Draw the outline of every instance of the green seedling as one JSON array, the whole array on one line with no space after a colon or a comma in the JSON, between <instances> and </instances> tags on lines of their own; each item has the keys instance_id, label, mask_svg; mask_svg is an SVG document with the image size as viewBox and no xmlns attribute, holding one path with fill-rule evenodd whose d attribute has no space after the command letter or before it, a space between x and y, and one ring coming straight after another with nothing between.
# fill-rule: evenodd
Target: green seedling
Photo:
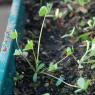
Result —
<instances>
[{"instance_id":1,"label":"green seedling","mask_svg":"<svg viewBox=\"0 0 95 95\"><path fill-rule=\"evenodd\" d=\"M66 34L61 37L61 38L72 37L73 37L74 34L76 30L74 26L73 28L70 32L69 34Z\"/></svg>"},{"instance_id":2,"label":"green seedling","mask_svg":"<svg viewBox=\"0 0 95 95\"><path fill-rule=\"evenodd\" d=\"M68 56L72 54L71 51L70 47L68 50L67 48L67 52L68 52L66 57L64 58L63 58L59 61L55 63L50 63L48 68L46 68L44 64L39 61L39 54L41 41L43 30L45 23L46 18L50 16L50 12L52 7L48 7L53 5L51 4L52 5L42 6L39 11L39 16L44 17L41 28L39 37L37 50L37 54L35 53L34 48L35 47L33 41L34 40L28 40L27 43L23 49L21 49L18 43L18 36L17 31L11 33L10 36L11 39L15 39L16 41L16 43L18 47L19 48L15 50L14 55L22 56L27 62L33 72L34 72L33 77L32 77L34 82L37 82L38 76L39 74L43 74L51 77L57 80L58 80L57 85L60 85L61 82L71 87L79 88L77 87L79 86L73 85L72 85L62 80L60 76L60 78L58 78L48 73L52 72L52 73L58 69L58 64L61 62ZM35 61L35 64L32 64L27 57L26 55L26 57L22 54L25 52L26 52L30 51L30 49L32 53L33 53ZM75 31L75 27L74 27L71 32L72 33L66 35L70 35L68 36L73 37L74 31ZM58 15L59 12L60 14L59 9L57 9L56 12L56 17L60 17ZM55 17L54 15L53 17Z\"/></svg>"},{"instance_id":3,"label":"green seedling","mask_svg":"<svg viewBox=\"0 0 95 95\"><path fill-rule=\"evenodd\" d=\"M48 70L49 72L53 72L57 70L58 68L58 64L56 64L50 63L49 66Z\"/></svg>"},{"instance_id":4,"label":"green seedling","mask_svg":"<svg viewBox=\"0 0 95 95\"><path fill-rule=\"evenodd\" d=\"M87 23L90 28L94 28L95 26L95 17L91 17L93 18L89 19Z\"/></svg>"},{"instance_id":5,"label":"green seedling","mask_svg":"<svg viewBox=\"0 0 95 95\"><path fill-rule=\"evenodd\" d=\"M61 85L63 80L64 80L64 77L62 76L60 76L59 79L58 81L57 79L56 86L60 86Z\"/></svg>"},{"instance_id":6,"label":"green seedling","mask_svg":"<svg viewBox=\"0 0 95 95\"><path fill-rule=\"evenodd\" d=\"M77 3L81 6L83 6L90 2L90 0L76 0Z\"/></svg>"},{"instance_id":7,"label":"green seedling","mask_svg":"<svg viewBox=\"0 0 95 95\"><path fill-rule=\"evenodd\" d=\"M73 52L71 48L69 47L67 47L66 50L66 56L68 56L72 55Z\"/></svg>"},{"instance_id":8,"label":"green seedling","mask_svg":"<svg viewBox=\"0 0 95 95\"><path fill-rule=\"evenodd\" d=\"M16 39L18 35L16 30L10 34L10 38L12 39Z\"/></svg>"},{"instance_id":9,"label":"green seedling","mask_svg":"<svg viewBox=\"0 0 95 95\"><path fill-rule=\"evenodd\" d=\"M42 6L39 11L39 16L44 17L47 13L47 18L49 15L52 7L52 3L48 3L47 6Z\"/></svg>"},{"instance_id":10,"label":"green seedling","mask_svg":"<svg viewBox=\"0 0 95 95\"><path fill-rule=\"evenodd\" d=\"M17 71L15 78L14 76L15 86L16 84L16 82L23 79L24 77L24 72L21 73L23 74L19 74Z\"/></svg>"},{"instance_id":11,"label":"green seedling","mask_svg":"<svg viewBox=\"0 0 95 95\"><path fill-rule=\"evenodd\" d=\"M89 31L88 33L84 33L79 36L79 39L82 41L88 40L89 38Z\"/></svg>"},{"instance_id":12,"label":"green seedling","mask_svg":"<svg viewBox=\"0 0 95 95\"><path fill-rule=\"evenodd\" d=\"M26 45L24 49L23 50L23 51L32 50L33 50L33 41L32 40L28 40Z\"/></svg>"},{"instance_id":13,"label":"green seedling","mask_svg":"<svg viewBox=\"0 0 95 95\"><path fill-rule=\"evenodd\" d=\"M62 11L61 13L58 7L55 12L55 18L62 18Z\"/></svg>"},{"instance_id":14,"label":"green seedling","mask_svg":"<svg viewBox=\"0 0 95 95\"><path fill-rule=\"evenodd\" d=\"M94 38L91 42L87 40L86 42L87 44L86 52L84 54L79 61L78 59L77 61L79 65L79 68L84 66L82 65L84 64L91 63L95 63L95 59L93 58L95 55L95 40ZM91 47L90 48L90 46L91 46Z\"/></svg>"},{"instance_id":15,"label":"green seedling","mask_svg":"<svg viewBox=\"0 0 95 95\"><path fill-rule=\"evenodd\" d=\"M86 91L88 88L90 84L90 81L82 77L81 77L77 80L77 84L80 89L84 91Z\"/></svg>"},{"instance_id":16,"label":"green seedling","mask_svg":"<svg viewBox=\"0 0 95 95\"><path fill-rule=\"evenodd\" d=\"M50 93L44 93L46 94L41 94L44 95L50 95Z\"/></svg>"}]
</instances>

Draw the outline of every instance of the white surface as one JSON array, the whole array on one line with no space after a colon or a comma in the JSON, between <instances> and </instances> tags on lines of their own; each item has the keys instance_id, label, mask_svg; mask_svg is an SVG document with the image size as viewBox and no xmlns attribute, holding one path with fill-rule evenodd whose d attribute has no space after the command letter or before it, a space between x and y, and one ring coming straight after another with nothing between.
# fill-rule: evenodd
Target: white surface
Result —
<instances>
[{"instance_id":1,"label":"white surface","mask_svg":"<svg viewBox=\"0 0 95 95\"><path fill-rule=\"evenodd\" d=\"M0 48L3 40L4 34L4 33L6 29L7 24L9 15L10 7L9 5L0 5Z\"/></svg>"}]
</instances>

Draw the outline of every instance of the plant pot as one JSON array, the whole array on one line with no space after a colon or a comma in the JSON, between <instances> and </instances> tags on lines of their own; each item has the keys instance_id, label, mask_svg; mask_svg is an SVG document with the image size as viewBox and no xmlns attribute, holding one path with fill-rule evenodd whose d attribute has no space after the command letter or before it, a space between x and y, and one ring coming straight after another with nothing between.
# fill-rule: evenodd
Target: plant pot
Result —
<instances>
[{"instance_id":1,"label":"plant pot","mask_svg":"<svg viewBox=\"0 0 95 95\"><path fill-rule=\"evenodd\" d=\"M4 37L4 39L1 46L0 57L0 95L13 95L13 77L15 74L15 63L13 54L14 50L16 47L15 42L12 41L9 36L11 32L13 32L15 29L21 33L22 29L23 29L24 19L24 8L22 2L24 0L13 0L12 6L10 11L10 15L8 19L8 22Z\"/></svg>"}]
</instances>

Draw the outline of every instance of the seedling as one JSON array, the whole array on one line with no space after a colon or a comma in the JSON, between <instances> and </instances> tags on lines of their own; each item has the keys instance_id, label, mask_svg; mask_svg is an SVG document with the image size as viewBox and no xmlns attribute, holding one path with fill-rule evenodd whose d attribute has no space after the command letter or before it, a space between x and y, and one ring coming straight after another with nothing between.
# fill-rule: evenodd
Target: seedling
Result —
<instances>
[{"instance_id":1,"label":"seedling","mask_svg":"<svg viewBox=\"0 0 95 95\"><path fill-rule=\"evenodd\" d=\"M53 72L57 70L58 69L58 65L56 64L50 63L49 66L48 70L49 72Z\"/></svg>"},{"instance_id":2,"label":"seedling","mask_svg":"<svg viewBox=\"0 0 95 95\"><path fill-rule=\"evenodd\" d=\"M95 27L95 17L91 17L93 18L89 19L87 23L88 25L91 29Z\"/></svg>"},{"instance_id":3,"label":"seedling","mask_svg":"<svg viewBox=\"0 0 95 95\"><path fill-rule=\"evenodd\" d=\"M65 80L63 76L59 76L61 77L59 79L61 80L57 80L56 85L56 86L60 86L61 85L63 80Z\"/></svg>"},{"instance_id":4,"label":"seedling","mask_svg":"<svg viewBox=\"0 0 95 95\"><path fill-rule=\"evenodd\" d=\"M72 37L73 37L74 33L76 30L76 28L74 26L73 28L70 32L69 34L66 34L61 37L61 38Z\"/></svg>"},{"instance_id":5,"label":"seedling","mask_svg":"<svg viewBox=\"0 0 95 95\"><path fill-rule=\"evenodd\" d=\"M71 48L69 47L67 47L66 50L66 56L68 56L72 55L73 52Z\"/></svg>"},{"instance_id":6,"label":"seedling","mask_svg":"<svg viewBox=\"0 0 95 95\"><path fill-rule=\"evenodd\" d=\"M91 1L89 0L76 0L77 3L81 6L83 6L89 2Z\"/></svg>"},{"instance_id":7,"label":"seedling","mask_svg":"<svg viewBox=\"0 0 95 95\"><path fill-rule=\"evenodd\" d=\"M86 42L87 44L86 52L84 54L79 61L78 59L77 61L79 65L79 68L84 66L83 65L83 64L90 63L94 63L95 61L95 59L93 59L91 58L95 56L95 40L94 38L91 42L87 40ZM91 43L92 44L90 44L90 43ZM90 46L91 45L91 48Z\"/></svg>"},{"instance_id":8,"label":"seedling","mask_svg":"<svg viewBox=\"0 0 95 95\"><path fill-rule=\"evenodd\" d=\"M51 95L48 93L44 93L46 94L41 94L44 95Z\"/></svg>"},{"instance_id":9,"label":"seedling","mask_svg":"<svg viewBox=\"0 0 95 95\"><path fill-rule=\"evenodd\" d=\"M77 84L81 90L86 91L88 89L90 82L90 81L82 77L81 77L77 80Z\"/></svg>"},{"instance_id":10,"label":"seedling","mask_svg":"<svg viewBox=\"0 0 95 95\"><path fill-rule=\"evenodd\" d=\"M37 50L37 54L35 53L34 48L35 47L33 41L34 40L28 40L27 43L23 49L20 48L18 42L18 35L16 30L10 34L10 38L15 39L16 41L16 43L18 47L19 48L15 50L14 55L18 55L23 57L27 62L29 65L32 71L33 70L34 72L33 77L33 81L36 82L37 82L38 74L41 73L39 74L44 74L53 78L57 80L57 81L56 85L58 86L62 83L63 83L71 87L73 87L78 88L79 84L78 86L69 84L70 83L65 82L63 77L58 78L55 76L51 74L49 74L50 72L54 73L54 70L55 72L58 68L58 64L64 60L66 58L71 55L72 55L72 51L70 47L67 48L66 53L67 51L67 56L64 58L63 58L57 62L55 63L50 63L48 68L45 68L45 66L43 62L42 64L39 60L40 47L41 41L43 30L45 23L45 21L47 17L52 16L52 15L50 15L51 7L52 9L52 4L48 4L47 6L42 6L39 11L39 16L44 17L41 28L39 37ZM30 51L33 53L35 61L35 64L33 64L29 61L30 60L26 58L28 57L23 55L25 51L26 52L27 52ZM70 34L67 34L61 38L69 37L73 37L73 35L75 31L75 27L73 27L73 28L70 32ZM61 12L60 14L59 9L56 9L55 14L55 17L53 14L53 17L59 18L60 16L61 18ZM84 59L84 55L79 61L79 63L81 63L85 61L81 60ZM87 50L89 50L88 46L87 45ZM89 52L87 51L86 51L87 53ZM47 92L46 95L48 94Z\"/></svg>"}]
</instances>

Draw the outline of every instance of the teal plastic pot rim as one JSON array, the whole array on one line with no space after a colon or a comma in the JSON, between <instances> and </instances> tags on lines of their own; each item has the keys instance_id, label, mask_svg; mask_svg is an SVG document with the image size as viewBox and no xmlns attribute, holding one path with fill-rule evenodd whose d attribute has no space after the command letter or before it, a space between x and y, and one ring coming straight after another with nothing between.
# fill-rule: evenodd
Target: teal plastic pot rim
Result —
<instances>
[{"instance_id":1,"label":"teal plastic pot rim","mask_svg":"<svg viewBox=\"0 0 95 95\"><path fill-rule=\"evenodd\" d=\"M6 85L9 86L7 87L6 88L8 89L5 89L6 84L5 85L5 81L8 77L6 76L11 73L10 71L14 72L13 69L9 71L8 72L8 68L13 68L13 65L14 64L10 64L15 62L13 62L14 56L13 58L13 53L15 49L15 45L14 41L11 40L10 35L11 32L15 32L14 31L16 28L18 32L20 29L18 28L22 25L20 25L20 19L23 17L20 15L24 15L22 13L23 8L22 7L22 1L24 0L13 0L12 7L11 5L10 15L9 15L7 27L4 35L4 39L2 43L0 54L0 95L12 95L7 93L8 92L3 92L10 89L8 87L10 87L11 84ZM18 24L19 22L19 26ZM11 65L12 67L10 67ZM6 93L8 94L5 94Z\"/></svg>"}]
</instances>

